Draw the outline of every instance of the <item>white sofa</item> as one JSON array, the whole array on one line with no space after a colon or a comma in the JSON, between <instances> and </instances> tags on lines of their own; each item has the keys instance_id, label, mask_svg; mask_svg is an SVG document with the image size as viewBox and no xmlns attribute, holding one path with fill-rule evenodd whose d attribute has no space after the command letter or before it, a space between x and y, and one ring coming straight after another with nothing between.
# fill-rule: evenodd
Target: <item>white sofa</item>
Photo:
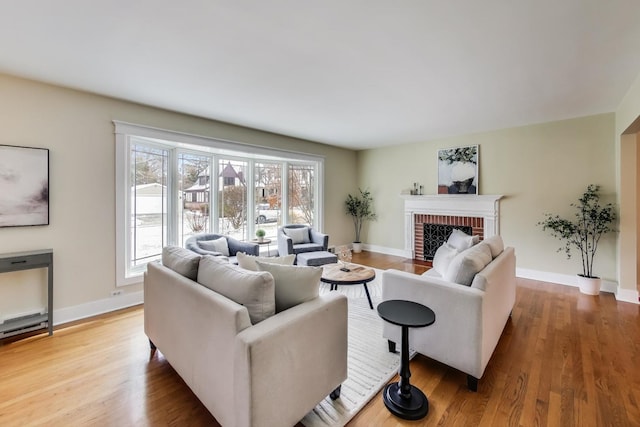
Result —
<instances>
[{"instance_id":1,"label":"white sofa","mask_svg":"<svg viewBox=\"0 0 640 427\"><path fill-rule=\"evenodd\" d=\"M511 247L503 248L501 238L497 236L491 240L501 246L491 255L489 263L473 276L470 287L447 280L434 268L421 275L417 275L402 271L388 270L382 273L382 300L397 299L415 301L427 306L434 311L436 318L435 324L422 328L410 328L409 346L424 355L466 373L470 391L477 391L478 381L482 376L502 333L515 303L516 284L515 273L515 250ZM382 335L389 340L389 351L395 351L395 343L401 342L401 332L400 327L385 322ZM462 258L465 253L460 253L457 257ZM455 261L450 261L453 268Z\"/></svg>"},{"instance_id":2,"label":"white sofa","mask_svg":"<svg viewBox=\"0 0 640 427\"><path fill-rule=\"evenodd\" d=\"M257 286L258 292L273 291L274 282L270 272L249 271L209 256L202 257L183 248L173 248L173 254L163 254L163 263L150 263L144 278L144 329L153 350L159 349L180 376L222 426L293 426L330 393L332 398L339 397L340 385L347 377L347 299L338 293L319 296L254 322L255 313L250 315L248 307L266 307L265 311L275 311L273 300L265 304L264 294L250 296L240 304L207 287L221 286L224 292L235 292L249 282ZM204 273L205 267L211 272L217 269L215 274Z\"/></svg>"}]
</instances>

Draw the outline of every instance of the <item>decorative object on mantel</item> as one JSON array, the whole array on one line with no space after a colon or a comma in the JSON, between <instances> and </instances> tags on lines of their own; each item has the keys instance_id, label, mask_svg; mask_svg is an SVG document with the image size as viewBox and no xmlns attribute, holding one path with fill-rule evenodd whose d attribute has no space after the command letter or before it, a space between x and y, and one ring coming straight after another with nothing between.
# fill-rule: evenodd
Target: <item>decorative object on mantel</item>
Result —
<instances>
[{"instance_id":1,"label":"decorative object on mantel","mask_svg":"<svg viewBox=\"0 0 640 427\"><path fill-rule=\"evenodd\" d=\"M413 189L409 191L411 195L422 195L423 193L423 186L416 182L413 183Z\"/></svg>"},{"instance_id":2,"label":"decorative object on mantel","mask_svg":"<svg viewBox=\"0 0 640 427\"><path fill-rule=\"evenodd\" d=\"M438 150L438 194L477 194L478 184L478 145Z\"/></svg>"},{"instance_id":3,"label":"decorative object on mantel","mask_svg":"<svg viewBox=\"0 0 640 427\"><path fill-rule=\"evenodd\" d=\"M617 218L612 204L600 205L599 185L590 184L577 203L569 204L576 209L574 221L562 218L558 215L545 213L545 219L537 223L544 230L548 230L552 236L564 241L564 246L559 248L558 252L564 250L569 260L571 256L571 248L577 249L581 252L583 274L578 274L578 283L582 293L590 295L599 295L601 279L593 274L593 263L599 241L603 234L616 231L611 225Z\"/></svg>"},{"instance_id":4,"label":"decorative object on mantel","mask_svg":"<svg viewBox=\"0 0 640 427\"><path fill-rule=\"evenodd\" d=\"M361 253L361 232L364 221L371 220L376 220L377 216L373 211L373 199L369 190L365 190L359 189L359 195L353 196L349 194L345 202L346 208L346 213L352 217L353 219L355 231L355 240L353 243L353 252L357 253Z\"/></svg>"},{"instance_id":5,"label":"decorative object on mantel","mask_svg":"<svg viewBox=\"0 0 640 427\"><path fill-rule=\"evenodd\" d=\"M0 145L0 227L49 225L49 149L4 145Z\"/></svg>"}]
</instances>

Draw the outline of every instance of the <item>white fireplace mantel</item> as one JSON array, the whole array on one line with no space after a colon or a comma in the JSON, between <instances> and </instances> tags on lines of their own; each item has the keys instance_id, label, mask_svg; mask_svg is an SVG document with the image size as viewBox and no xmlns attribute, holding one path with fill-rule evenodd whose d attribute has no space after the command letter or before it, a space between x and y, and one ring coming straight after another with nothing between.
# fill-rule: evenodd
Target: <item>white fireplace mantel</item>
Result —
<instances>
[{"instance_id":1,"label":"white fireplace mantel","mask_svg":"<svg viewBox=\"0 0 640 427\"><path fill-rule=\"evenodd\" d=\"M402 195L404 202L405 230L405 250L413 254L415 242L414 238L415 214L474 217L483 218L484 222L484 238L499 234L499 200L504 196L500 195L446 195Z\"/></svg>"}]
</instances>

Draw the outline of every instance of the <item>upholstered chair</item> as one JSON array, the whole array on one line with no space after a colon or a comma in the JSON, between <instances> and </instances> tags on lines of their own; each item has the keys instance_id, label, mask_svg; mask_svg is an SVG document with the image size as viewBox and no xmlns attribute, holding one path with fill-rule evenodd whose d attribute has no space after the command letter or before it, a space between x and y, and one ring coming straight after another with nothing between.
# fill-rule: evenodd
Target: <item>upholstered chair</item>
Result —
<instances>
[{"instance_id":1,"label":"upholstered chair","mask_svg":"<svg viewBox=\"0 0 640 427\"><path fill-rule=\"evenodd\" d=\"M328 247L329 235L321 233L306 225L296 224L291 224L280 227L277 234L278 244L278 252L280 256L292 254L297 254L305 252L322 251L327 251Z\"/></svg>"},{"instance_id":2,"label":"upholstered chair","mask_svg":"<svg viewBox=\"0 0 640 427\"><path fill-rule=\"evenodd\" d=\"M247 242L243 242L229 236L209 233L204 233L189 237L185 243L185 248L189 249L201 255L210 255L227 257L231 263L237 264L236 253L241 252L251 255L259 256L259 245Z\"/></svg>"}]
</instances>

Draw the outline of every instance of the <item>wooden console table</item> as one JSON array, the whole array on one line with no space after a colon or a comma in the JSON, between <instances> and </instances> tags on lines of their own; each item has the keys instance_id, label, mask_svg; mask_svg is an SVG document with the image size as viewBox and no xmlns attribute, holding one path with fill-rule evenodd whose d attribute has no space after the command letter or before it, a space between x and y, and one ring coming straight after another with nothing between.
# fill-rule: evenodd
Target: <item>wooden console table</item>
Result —
<instances>
[{"instance_id":1,"label":"wooden console table","mask_svg":"<svg viewBox=\"0 0 640 427\"><path fill-rule=\"evenodd\" d=\"M47 312L43 314L34 315L6 321L0 325L0 338L6 337L43 328L48 328L49 335L53 335L53 253L52 249L41 250L11 253L0 255L0 273L11 272L31 269L48 268L48 279Z\"/></svg>"}]
</instances>

